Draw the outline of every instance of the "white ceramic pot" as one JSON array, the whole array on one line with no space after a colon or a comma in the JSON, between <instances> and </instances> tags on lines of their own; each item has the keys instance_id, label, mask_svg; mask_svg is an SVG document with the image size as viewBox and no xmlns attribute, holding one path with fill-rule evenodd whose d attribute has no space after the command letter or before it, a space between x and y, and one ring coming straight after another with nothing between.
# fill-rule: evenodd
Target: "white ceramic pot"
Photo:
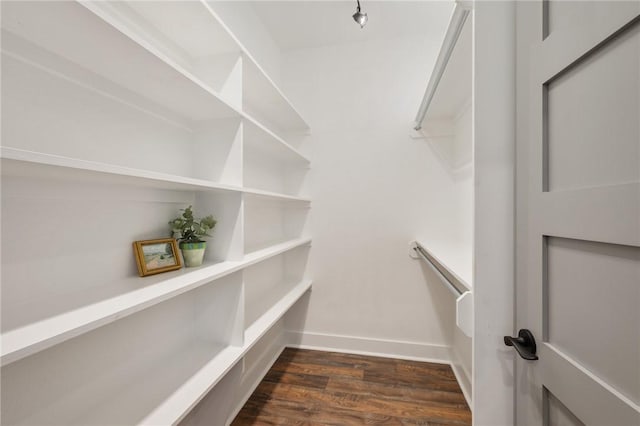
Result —
<instances>
[{"instance_id":1,"label":"white ceramic pot","mask_svg":"<svg viewBox=\"0 0 640 426\"><path fill-rule=\"evenodd\" d=\"M200 242L196 243L180 243L180 246L185 264L186 267L192 267L201 266L202 264L206 247L206 242Z\"/></svg>"}]
</instances>

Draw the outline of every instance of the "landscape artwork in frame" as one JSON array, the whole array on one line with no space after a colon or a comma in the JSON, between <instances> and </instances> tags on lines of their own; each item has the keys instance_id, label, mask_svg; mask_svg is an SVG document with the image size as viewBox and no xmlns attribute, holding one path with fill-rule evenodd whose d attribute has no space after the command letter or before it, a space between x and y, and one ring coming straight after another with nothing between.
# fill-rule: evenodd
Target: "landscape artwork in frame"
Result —
<instances>
[{"instance_id":1,"label":"landscape artwork in frame","mask_svg":"<svg viewBox=\"0 0 640 426\"><path fill-rule=\"evenodd\" d=\"M164 272L176 270L182 268L182 262L179 254L176 240L172 238L136 241L133 244L139 276L146 276Z\"/></svg>"}]
</instances>

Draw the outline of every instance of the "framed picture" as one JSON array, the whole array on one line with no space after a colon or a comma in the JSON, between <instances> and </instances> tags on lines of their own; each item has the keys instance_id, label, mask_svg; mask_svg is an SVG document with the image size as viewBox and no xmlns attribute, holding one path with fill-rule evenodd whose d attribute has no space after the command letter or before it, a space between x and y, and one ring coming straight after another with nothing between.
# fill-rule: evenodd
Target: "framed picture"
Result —
<instances>
[{"instance_id":1,"label":"framed picture","mask_svg":"<svg viewBox=\"0 0 640 426\"><path fill-rule=\"evenodd\" d=\"M176 270L182 268L182 263L181 258L178 252L178 248L176 240L172 238L166 238L164 239L159 239L139 241L135 241L133 244L138 270L140 276L146 276L164 272Z\"/></svg>"}]
</instances>

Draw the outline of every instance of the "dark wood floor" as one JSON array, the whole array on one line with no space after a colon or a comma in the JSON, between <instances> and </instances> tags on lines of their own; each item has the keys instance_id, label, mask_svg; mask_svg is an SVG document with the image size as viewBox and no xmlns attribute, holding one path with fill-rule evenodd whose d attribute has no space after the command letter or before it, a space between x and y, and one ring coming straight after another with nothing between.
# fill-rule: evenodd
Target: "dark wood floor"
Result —
<instances>
[{"instance_id":1,"label":"dark wood floor","mask_svg":"<svg viewBox=\"0 0 640 426\"><path fill-rule=\"evenodd\" d=\"M235 419L232 425L341 425L471 425L471 413L451 368L447 365L338 353L305 350L286 348Z\"/></svg>"}]
</instances>

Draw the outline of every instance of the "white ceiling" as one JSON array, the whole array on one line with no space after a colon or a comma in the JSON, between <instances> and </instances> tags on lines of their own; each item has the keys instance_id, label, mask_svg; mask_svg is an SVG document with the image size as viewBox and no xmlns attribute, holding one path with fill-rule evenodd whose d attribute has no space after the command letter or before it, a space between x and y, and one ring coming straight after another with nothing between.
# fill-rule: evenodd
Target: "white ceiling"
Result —
<instances>
[{"instance_id":1,"label":"white ceiling","mask_svg":"<svg viewBox=\"0 0 640 426\"><path fill-rule=\"evenodd\" d=\"M356 9L356 0L342 1L267 1L263 0L249 2L281 50L288 50L379 39L424 35L439 41L443 37L454 5L453 0L431 1L377 1L361 0L362 11L368 14L369 21L363 29L351 18Z\"/></svg>"}]
</instances>

